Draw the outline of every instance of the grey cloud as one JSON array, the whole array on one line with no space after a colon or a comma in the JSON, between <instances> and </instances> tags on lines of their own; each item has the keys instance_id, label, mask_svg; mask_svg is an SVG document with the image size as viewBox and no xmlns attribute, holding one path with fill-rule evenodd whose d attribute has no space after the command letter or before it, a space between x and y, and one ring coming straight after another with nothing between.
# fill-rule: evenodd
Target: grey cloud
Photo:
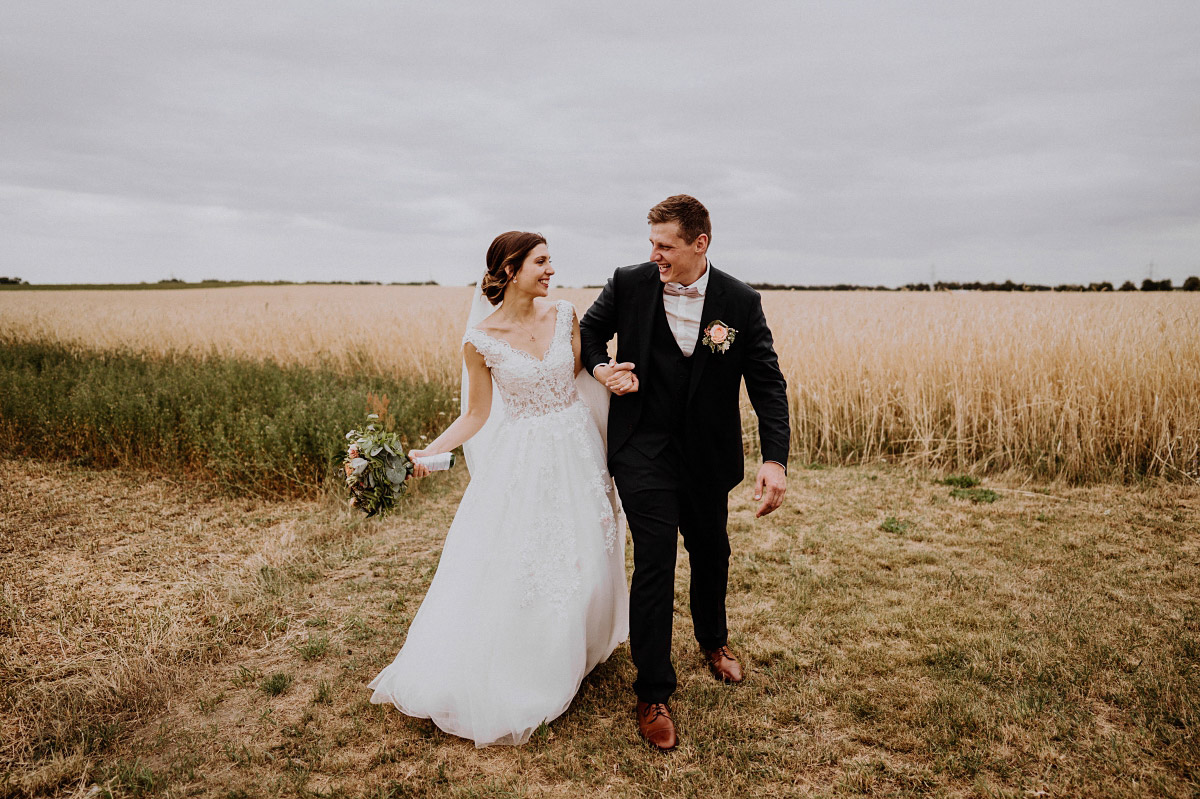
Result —
<instances>
[{"instance_id":1,"label":"grey cloud","mask_svg":"<svg viewBox=\"0 0 1200 799\"><path fill-rule=\"evenodd\" d=\"M493 235L509 228L543 229L567 284L599 282L614 266L646 257L644 211L667 194L685 190L702 198L715 215L714 259L748 280L895 283L928 279L931 263L944 278L1043 280L1137 279L1150 259L1176 280L1200 271L1200 148L1198 144L1200 61L1191 42L1200 7L1179 1L1138 7L1084 3L936 3L905 7L867 3L536 4L400 3L201 5L124 2L101 7L43 3L10 9L1 51L0 270L48 281L223 277L469 280Z\"/></svg>"}]
</instances>

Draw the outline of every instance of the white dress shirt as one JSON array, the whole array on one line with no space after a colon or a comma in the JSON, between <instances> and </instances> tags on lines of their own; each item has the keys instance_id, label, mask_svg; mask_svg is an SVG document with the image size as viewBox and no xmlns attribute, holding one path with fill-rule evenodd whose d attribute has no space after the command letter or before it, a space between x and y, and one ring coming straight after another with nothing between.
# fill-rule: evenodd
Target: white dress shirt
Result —
<instances>
[{"instance_id":1,"label":"white dress shirt","mask_svg":"<svg viewBox=\"0 0 1200 799\"><path fill-rule=\"evenodd\" d=\"M698 339L701 318L710 270L710 265L706 259L705 270L699 278L691 284L699 291L700 296L695 298L663 294L664 308L668 325L678 345L685 356L690 357L693 353ZM671 285L681 288L690 288L678 283L668 283L663 286ZM593 365L592 372L595 377L595 370L606 363Z\"/></svg>"},{"instance_id":2,"label":"white dress shirt","mask_svg":"<svg viewBox=\"0 0 1200 799\"><path fill-rule=\"evenodd\" d=\"M708 262L701 276L688 287L675 282L666 284L680 289L695 288L699 293L698 298L664 294L663 299L665 312L668 324L675 339L683 354L689 357L693 354L699 335L701 318L710 270Z\"/></svg>"}]
</instances>

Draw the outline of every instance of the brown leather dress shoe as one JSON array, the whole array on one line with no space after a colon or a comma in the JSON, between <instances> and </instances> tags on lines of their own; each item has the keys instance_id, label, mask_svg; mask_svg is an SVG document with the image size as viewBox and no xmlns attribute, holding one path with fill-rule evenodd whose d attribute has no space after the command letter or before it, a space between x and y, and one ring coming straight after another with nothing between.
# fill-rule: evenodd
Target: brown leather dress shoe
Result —
<instances>
[{"instance_id":1,"label":"brown leather dress shoe","mask_svg":"<svg viewBox=\"0 0 1200 799\"><path fill-rule=\"evenodd\" d=\"M666 703L650 703L639 701L636 706L636 711L640 734L654 747L662 751L669 751L675 748L678 742L675 727Z\"/></svg>"},{"instance_id":2,"label":"brown leather dress shoe","mask_svg":"<svg viewBox=\"0 0 1200 799\"><path fill-rule=\"evenodd\" d=\"M711 651L703 650L704 656L710 671L716 679L728 683L740 683L743 679L743 672L740 664L726 645Z\"/></svg>"}]
</instances>

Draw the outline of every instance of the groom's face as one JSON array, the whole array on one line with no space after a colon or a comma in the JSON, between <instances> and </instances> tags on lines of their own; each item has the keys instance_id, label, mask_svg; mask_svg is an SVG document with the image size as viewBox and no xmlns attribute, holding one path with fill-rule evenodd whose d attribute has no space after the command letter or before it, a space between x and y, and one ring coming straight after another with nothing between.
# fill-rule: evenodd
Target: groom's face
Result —
<instances>
[{"instance_id":1,"label":"groom's face","mask_svg":"<svg viewBox=\"0 0 1200 799\"><path fill-rule=\"evenodd\" d=\"M649 239L652 247L650 260L658 266L659 276L662 283L674 282L689 285L701 276L706 264L707 235L700 234L695 241L688 243L681 234L678 223L674 222L651 223Z\"/></svg>"}]
</instances>

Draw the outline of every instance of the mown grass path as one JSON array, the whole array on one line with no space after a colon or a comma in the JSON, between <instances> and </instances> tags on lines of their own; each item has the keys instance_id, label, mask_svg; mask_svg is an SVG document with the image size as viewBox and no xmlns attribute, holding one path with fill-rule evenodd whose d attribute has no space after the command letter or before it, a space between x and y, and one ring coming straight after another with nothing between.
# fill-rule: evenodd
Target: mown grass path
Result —
<instances>
[{"instance_id":1,"label":"mown grass path","mask_svg":"<svg viewBox=\"0 0 1200 799\"><path fill-rule=\"evenodd\" d=\"M997 479L984 484L1000 496L990 503L957 498L933 474L894 467L793 470L785 507L755 522L747 489L738 489L732 506L731 641L750 669L747 683L731 688L713 683L699 660L686 610L686 560L680 547L675 650L681 685L673 703L683 743L671 756L650 751L637 739L629 687L633 672L625 646L590 676L568 712L524 747L480 749L367 700L365 683L394 656L429 581L465 478L462 472L424 482L402 516L366 523L330 500L287 503L228 498L201 484L180 484L135 473L0 460L0 796L89 795L571 797L576 796L1193 796L1200 788L1200 591L1200 489L1170 485L1041 488ZM67 474L74 490L57 491Z\"/></svg>"}]
</instances>

